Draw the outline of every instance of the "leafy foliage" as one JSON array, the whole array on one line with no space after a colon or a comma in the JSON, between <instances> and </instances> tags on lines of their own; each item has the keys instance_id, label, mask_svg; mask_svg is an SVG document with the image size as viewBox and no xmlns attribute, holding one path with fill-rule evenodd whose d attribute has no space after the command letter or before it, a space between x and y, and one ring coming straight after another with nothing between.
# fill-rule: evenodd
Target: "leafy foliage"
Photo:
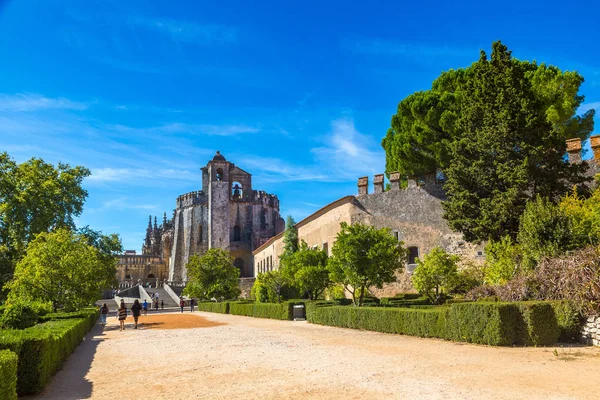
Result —
<instances>
[{"instance_id":1,"label":"leafy foliage","mask_svg":"<svg viewBox=\"0 0 600 400\"><path fill-rule=\"evenodd\" d=\"M26 255L17 265L14 275L14 279L8 285L11 290L8 301L17 302L22 299L28 299L52 303L55 311L60 305L68 309L76 309L89 305L99 298L102 289L109 287L114 282L116 271L116 262L114 257L107 257L98 249L88 244L87 238L62 228L50 233L41 233L28 245Z\"/></svg>"},{"instance_id":2,"label":"leafy foliage","mask_svg":"<svg viewBox=\"0 0 600 400\"><path fill-rule=\"evenodd\" d=\"M82 186L83 179L91 174L89 170L79 166L73 168L66 164L60 163L56 166L45 162L41 159L33 158L21 164L17 164L7 153L0 153L0 267L2 275L0 279L0 285L11 277L15 264L23 255L27 246L39 233L61 228L75 229L74 217L80 215L87 193Z\"/></svg>"},{"instance_id":3,"label":"leafy foliage","mask_svg":"<svg viewBox=\"0 0 600 400\"><path fill-rule=\"evenodd\" d=\"M529 201L526 205L525 210L520 219L519 231L517 237L523 256L523 267L527 270L533 269L541 259L545 256L551 257L559 255L569 249L571 242L571 230L569 218L560 207L554 204L547 199L543 198L538 195L534 200Z\"/></svg>"},{"instance_id":4,"label":"leafy foliage","mask_svg":"<svg viewBox=\"0 0 600 400\"><path fill-rule=\"evenodd\" d=\"M7 400L17 400L17 395L16 391L17 383L17 378L18 358L16 354L9 350L0 350L0 375L2 378L0 381L0 398Z\"/></svg>"},{"instance_id":5,"label":"leafy foliage","mask_svg":"<svg viewBox=\"0 0 600 400\"><path fill-rule=\"evenodd\" d=\"M337 235L332 250L332 255L329 259L329 266L331 273L331 280L342 285L352 296L355 305L362 306L365 292L372 286L380 288L385 284L396 281L396 273L401 271L408 252L397 239L392 235L388 229L378 229L372 226L357 224L349 225L342 221L340 231Z\"/></svg>"},{"instance_id":6,"label":"leafy foliage","mask_svg":"<svg viewBox=\"0 0 600 400\"><path fill-rule=\"evenodd\" d=\"M270 271L263 273L258 275L257 280L266 288L267 292L266 296L268 297L268 293L269 291L275 294L277 303L280 303L282 299L282 293L285 287L290 285L291 282L289 277L286 274L282 273L281 269ZM264 298L265 294L262 294L261 298Z\"/></svg>"},{"instance_id":7,"label":"leafy foliage","mask_svg":"<svg viewBox=\"0 0 600 400\"><path fill-rule=\"evenodd\" d=\"M456 284L458 280L458 273L457 264L460 259L458 256L449 254L440 247L435 247L431 252L424 257L424 260L418 260L418 265L412 277L412 281L416 290L425 295L434 303L441 303L444 297L444 291L446 295Z\"/></svg>"},{"instance_id":8,"label":"leafy foliage","mask_svg":"<svg viewBox=\"0 0 600 400\"><path fill-rule=\"evenodd\" d=\"M8 305L0 318L0 327L4 329L25 329L34 326L38 320L38 314L30 307L21 303Z\"/></svg>"},{"instance_id":9,"label":"leafy foliage","mask_svg":"<svg viewBox=\"0 0 600 400\"><path fill-rule=\"evenodd\" d=\"M296 222L292 216L288 215L286 221L286 229L284 233L283 244L284 242L284 248L283 252L281 256L282 259L295 253L298 249L298 234L297 230L295 226Z\"/></svg>"},{"instance_id":10,"label":"leafy foliage","mask_svg":"<svg viewBox=\"0 0 600 400\"><path fill-rule=\"evenodd\" d=\"M185 294L196 298L208 300L214 299L219 300L235 299L241 293L238 287L239 269L234 266L229 252L222 249L213 248L209 249L203 256L194 255L190 258L187 265L188 277L188 284L184 290Z\"/></svg>"},{"instance_id":11,"label":"leafy foliage","mask_svg":"<svg viewBox=\"0 0 600 400\"><path fill-rule=\"evenodd\" d=\"M490 60L483 51L479 60L471 66L471 74L462 88L460 113L455 126L460 135L451 142L449 152L451 161L445 171L447 178L445 189L449 200L443 204L445 212L444 217L454 230L462 232L468 241L500 240L504 236L508 235L514 238L518 230L520 216L524 211L527 200L539 195L549 198L554 198L565 193L571 186L585 180L582 174L586 164L571 164L564 162L566 131L572 137L584 137L590 132L588 123L582 127L582 121L573 116L575 111L559 107L544 96L550 94L546 91L541 94L534 89L533 84L544 85L544 80L534 73L534 83L528 77L532 70L528 65L514 60L509 50L499 42L495 42ZM571 101L577 104L581 99L576 96ZM559 126L568 122L572 127Z\"/></svg>"},{"instance_id":12,"label":"leafy foliage","mask_svg":"<svg viewBox=\"0 0 600 400\"><path fill-rule=\"evenodd\" d=\"M315 300L321 296L327 287L331 285L327 263L328 258L325 251L316 249L309 249L307 243L303 241L297 251L286 257L281 259L281 269L283 274L288 278L291 283L299 289L300 293L307 293L310 300Z\"/></svg>"},{"instance_id":13,"label":"leafy foliage","mask_svg":"<svg viewBox=\"0 0 600 400\"><path fill-rule=\"evenodd\" d=\"M506 236L497 241L491 241L486 244L485 250L486 254L485 271L485 282L494 285L502 284L511 279L520 271L522 260L522 253L520 248L513 240L510 236Z\"/></svg>"},{"instance_id":14,"label":"leafy foliage","mask_svg":"<svg viewBox=\"0 0 600 400\"><path fill-rule=\"evenodd\" d=\"M596 245L600 243L600 187L599 185L589 198L585 198L579 195L574 187L571 193L563 197L559 205L561 212L567 216L570 222L571 234L571 248L575 249L582 248L588 245Z\"/></svg>"}]
</instances>

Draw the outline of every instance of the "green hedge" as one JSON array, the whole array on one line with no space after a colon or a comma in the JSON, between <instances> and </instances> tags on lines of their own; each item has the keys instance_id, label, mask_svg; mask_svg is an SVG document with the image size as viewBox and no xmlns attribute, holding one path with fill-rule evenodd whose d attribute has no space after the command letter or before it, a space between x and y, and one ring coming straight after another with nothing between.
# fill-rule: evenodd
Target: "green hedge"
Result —
<instances>
[{"instance_id":1,"label":"green hedge","mask_svg":"<svg viewBox=\"0 0 600 400\"><path fill-rule=\"evenodd\" d=\"M83 318L72 317L61 319L56 314L54 319L24 330L6 330L0 331L0 349L10 349L18 355L17 387L17 394L22 395L36 393L42 390L51 377L62 365L67 358L82 340L87 333L94 325L99 315L96 310L87 310L82 312Z\"/></svg>"},{"instance_id":2,"label":"green hedge","mask_svg":"<svg viewBox=\"0 0 600 400\"><path fill-rule=\"evenodd\" d=\"M212 312L217 313L228 314L229 312L229 302L219 302L221 303L213 302L199 302L197 306L198 311Z\"/></svg>"},{"instance_id":3,"label":"green hedge","mask_svg":"<svg viewBox=\"0 0 600 400\"><path fill-rule=\"evenodd\" d=\"M17 400L17 394L16 389L17 387L17 378L18 358L16 354L9 350L0 350L0 399L7 400Z\"/></svg>"},{"instance_id":4,"label":"green hedge","mask_svg":"<svg viewBox=\"0 0 600 400\"><path fill-rule=\"evenodd\" d=\"M515 303L492 303L477 302L450 305L424 309L376 307L355 307L333 306L326 303L307 304L307 318L309 322L318 324L423 337L436 337L456 341L501 346L520 344L549 345L555 343L558 336L558 327L556 319L552 317L551 307L547 302Z\"/></svg>"},{"instance_id":5,"label":"green hedge","mask_svg":"<svg viewBox=\"0 0 600 400\"><path fill-rule=\"evenodd\" d=\"M577 342L579 337L581 334L582 327L584 320L581 314L572 302L567 300L563 300L561 301L553 301L549 302L553 309L560 332L559 341L564 342Z\"/></svg>"}]
</instances>

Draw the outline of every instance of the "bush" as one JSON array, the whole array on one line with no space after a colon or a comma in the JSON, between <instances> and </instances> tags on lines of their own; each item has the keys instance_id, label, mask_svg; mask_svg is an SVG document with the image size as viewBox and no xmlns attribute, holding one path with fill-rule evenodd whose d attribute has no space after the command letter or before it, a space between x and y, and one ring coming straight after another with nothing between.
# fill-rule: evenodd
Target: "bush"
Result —
<instances>
[{"instance_id":1,"label":"bush","mask_svg":"<svg viewBox=\"0 0 600 400\"><path fill-rule=\"evenodd\" d=\"M458 341L500 346L507 346L516 344L525 345L529 344L546 345L553 344L558 336L558 328L549 303L534 303L519 305L515 303L461 303L421 309L410 308L368 307L361 308L336 306L323 302L307 303L307 318L309 322L318 324L391 333L395 333L423 337L434 337Z\"/></svg>"},{"instance_id":2,"label":"bush","mask_svg":"<svg viewBox=\"0 0 600 400\"><path fill-rule=\"evenodd\" d=\"M252 317L276 319L285 320L289 320L293 319L293 306L296 304L304 304L304 302L298 301L286 301L288 302L276 303L255 303L233 302L229 304L229 313L233 315L239 315Z\"/></svg>"},{"instance_id":3,"label":"bush","mask_svg":"<svg viewBox=\"0 0 600 400\"><path fill-rule=\"evenodd\" d=\"M66 359L82 340L87 333L94 325L99 315L96 310L85 310L80 313L86 314L84 318L76 318L72 317L61 319L57 318L24 330L8 330L0 331L0 349L10 349L18 355L17 392L20 395L35 393L41 391L54 373L58 370Z\"/></svg>"},{"instance_id":4,"label":"bush","mask_svg":"<svg viewBox=\"0 0 600 400\"><path fill-rule=\"evenodd\" d=\"M18 304L11 304L6 307L4 312L0 318L0 327L7 329L25 329L34 326L38 320L38 315L29 305L17 303Z\"/></svg>"},{"instance_id":5,"label":"bush","mask_svg":"<svg viewBox=\"0 0 600 400\"><path fill-rule=\"evenodd\" d=\"M9 400L17 400L17 395L16 389L17 387L17 378L18 358L16 354L9 350L0 350L0 377L3 377L0 380L0 399Z\"/></svg>"},{"instance_id":6,"label":"bush","mask_svg":"<svg viewBox=\"0 0 600 400\"><path fill-rule=\"evenodd\" d=\"M547 302L521 302L517 303L523 319L517 330L519 336L518 340L519 344L532 345L546 345L555 343L558 339L560 335L560 330L554 310L551 304Z\"/></svg>"},{"instance_id":7,"label":"bush","mask_svg":"<svg viewBox=\"0 0 600 400\"><path fill-rule=\"evenodd\" d=\"M562 301L552 301L548 303L553 307L554 312L560 332L559 341L564 342L576 342L581 334L581 330L583 323L583 317L571 301L564 300Z\"/></svg>"},{"instance_id":8,"label":"bush","mask_svg":"<svg viewBox=\"0 0 600 400\"><path fill-rule=\"evenodd\" d=\"M229 313L229 302L199 302L196 308L200 311L227 314Z\"/></svg>"}]
</instances>

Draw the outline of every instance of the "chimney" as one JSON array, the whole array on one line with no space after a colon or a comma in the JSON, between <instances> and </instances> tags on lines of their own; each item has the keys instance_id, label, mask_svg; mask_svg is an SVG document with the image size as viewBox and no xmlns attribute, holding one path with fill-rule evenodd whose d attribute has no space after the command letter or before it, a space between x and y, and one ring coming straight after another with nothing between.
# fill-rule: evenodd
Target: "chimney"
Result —
<instances>
[{"instance_id":1,"label":"chimney","mask_svg":"<svg viewBox=\"0 0 600 400\"><path fill-rule=\"evenodd\" d=\"M358 195L367 195L368 193L368 177L365 176L358 179Z\"/></svg>"},{"instance_id":2,"label":"chimney","mask_svg":"<svg viewBox=\"0 0 600 400\"><path fill-rule=\"evenodd\" d=\"M416 176L409 176L408 179L408 188L414 188L418 187L418 177Z\"/></svg>"},{"instance_id":3,"label":"chimney","mask_svg":"<svg viewBox=\"0 0 600 400\"><path fill-rule=\"evenodd\" d=\"M600 135L590 136L590 141L591 147L593 151L593 158L596 163L600 165Z\"/></svg>"},{"instance_id":4,"label":"chimney","mask_svg":"<svg viewBox=\"0 0 600 400\"><path fill-rule=\"evenodd\" d=\"M383 193L384 185L384 175L382 174L378 174L374 176L374 192L377 193Z\"/></svg>"},{"instance_id":5,"label":"chimney","mask_svg":"<svg viewBox=\"0 0 600 400\"><path fill-rule=\"evenodd\" d=\"M581 163L581 150L582 148L581 143L581 139L577 138L566 140L568 157L569 163Z\"/></svg>"},{"instance_id":6,"label":"chimney","mask_svg":"<svg viewBox=\"0 0 600 400\"><path fill-rule=\"evenodd\" d=\"M399 190L400 188L400 173L396 172L394 172L390 174L390 180L391 190Z\"/></svg>"}]
</instances>

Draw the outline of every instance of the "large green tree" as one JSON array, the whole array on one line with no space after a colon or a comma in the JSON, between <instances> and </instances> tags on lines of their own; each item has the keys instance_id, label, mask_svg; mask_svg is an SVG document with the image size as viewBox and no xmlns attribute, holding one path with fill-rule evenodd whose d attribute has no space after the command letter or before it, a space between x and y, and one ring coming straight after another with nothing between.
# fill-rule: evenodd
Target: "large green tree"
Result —
<instances>
[{"instance_id":1,"label":"large green tree","mask_svg":"<svg viewBox=\"0 0 600 400\"><path fill-rule=\"evenodd\" d=\"M74 218L81 214L87 193L82 186L82 180L90 174L89 170L81 166L74 167L60 163L55 166L35 157L18 165L6 152L0 154L0 274L0 285L11 277L15 263L22 257L29 242L39 233L61 228L75 229Z\"/></svg>"},{"instance_id":2,"label":"large green tree","mask_svg":"<svg viewBox=\"0 0 600 400\"><path fill-rule=\"evenodd\" d=\"M483 51L480 60L472 66L472 75L463 86L463 97L456 128L460 133L451 143L449 152L451 159L446 170L447 180L445 185L448 201L444 202L445 218L454 230L462 232L468 241L500 240L504 235L517 236L520 217L528 200L537 195L554 199L567 192L572 185L584 181L583 172L586 164L570 164L563 161L566 150L564 127L554 127L548 116L551 108L544 107L542 100L537 96L527 75L528 70L524 64L514 60L509 50L499 42L495 42L490 60Z\"/></svg>"},{"instance_id":3,"label":"large green tree","mask_svg":"<svg viewBox=\"0 0 600 400\"><path fill-rule=\"evenodd\" d=\"M240 293L238 285L238 280L240 272L232 263L232 259L228 251L222 249L212 248L207 251L204 255L193 255L187 263L188 283L184 290L184 294L201 299L210 300L215 299L216 301L236 298Z\"/></svg>"},{"instance_id":4,"label":"large green tree","mask_svg":"<svg viewBox=\"0 0 600 400\"><path fill-rule=\"evenodd\" d=\"M68 229L61 228L49 233L43 232L39 234L28 244L25 255L17 264L12 281L7 285L10 290L8 302L27 299L45 302L51 302L55 310L59 307L74 309L89 305L99 298L102 289L109 287L114 283L116 271L116 257L108 257L97 248L89 244L89 239L81 234L74 234Z\"/></svg>"},{"instance_id":5,"label":"large green tree","mask_svg":"<svg viewBox=\"0 0 600 400\"><path fill-rule=\"evenodd\" d=\"M354 305L362 306L365 292L373 286L381 289L384 284L396 281L396 273L402 271L407 253L406 249L402 247L402 243L395 238L387 228L380 229L362 224L355 224L349 225L342 221L340 231L337 235L332 250L332 255L329 259L329 267L331 271L331 278L333 282L343 285L345 289L352 294Z\"/></svg>"},{"instance_id":6,"label":"large green tree","mask_svg":"<svg viewBox=\"0 0 600 400\"><path fill-rule=\"evenodd\" d=\"M482 59L469 67L444 72L433 82L430 90L413 93L399 103L396 114L392 116L391 125L382 143L386 153L386 168L388 172L397 171L404 175L420 175L434 172L438 169L446 170L453 158L450 148L454 141L461 138L465 132L459 125L459 118L472 99L467 87L475 80L482 79L479 71ZM571 138L586 139L593 130L594 124L594 110L590 110L581 116L575 114L585 98L578 93L584 79L578 72L562 71L554 66L510 58L510 62L522 72L519 78L525 80L536 103L528 102L528 107L536 106L535 112L545 120L555 135L565 140ZM506 48L499 42L495 42L493 51L506 52ZM500 103L490 103L489 107L496 107L503 101L502 96L496 98Z\"/></svg>"}]
</instances>

